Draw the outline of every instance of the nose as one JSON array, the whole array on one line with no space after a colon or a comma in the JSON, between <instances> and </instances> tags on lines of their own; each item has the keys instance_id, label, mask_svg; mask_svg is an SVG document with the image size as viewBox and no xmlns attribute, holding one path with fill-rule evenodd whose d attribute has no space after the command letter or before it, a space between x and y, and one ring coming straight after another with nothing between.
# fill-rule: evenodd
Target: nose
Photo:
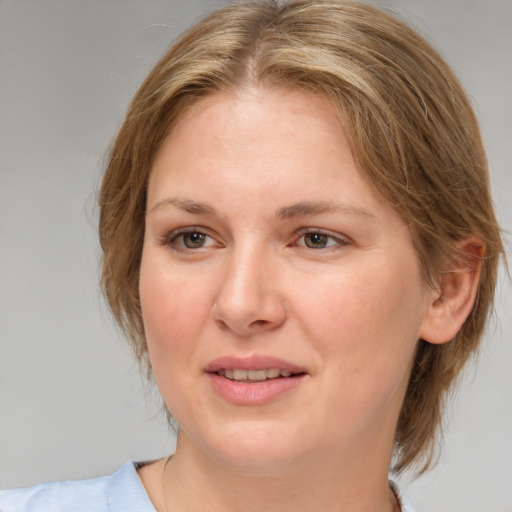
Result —
<instances>
[{"instance_id":1,"label":"nose","mask_svg":"<svg viewBox=\"0 0 512 512\"><path fill-rule=\"evenodd\" d=\"M225 262L224 270L219 277L219 284L218 293L212 310L215 323L223 330L228 330L240 336L245 337L277 329L284 323L286 316L286 310L282 295L278 290L278 274L276 262L269 261L261 251L255 250L247 250L242 253L232 254Z\"/></svg>"}]
</instances>

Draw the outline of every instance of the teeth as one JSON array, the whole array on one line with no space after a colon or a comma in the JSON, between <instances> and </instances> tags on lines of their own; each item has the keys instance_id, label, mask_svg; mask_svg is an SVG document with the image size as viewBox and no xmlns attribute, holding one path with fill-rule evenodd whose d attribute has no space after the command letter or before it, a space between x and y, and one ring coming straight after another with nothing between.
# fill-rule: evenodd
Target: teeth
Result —
<instances>
[{"instance_id":1,"label":"teeth","mask_svg":"<svg viewBox=\"0 0 512 512\"><path fill-rule=\"evenodd\" d=\"M239 369L234 369L233 372L233 379L236 380L247 380L248 376L248 372L247 370Z\"/></svg>"},{"instance_id":2,"label":"teeth","mask_svg":"<svg viewBox=\"0 0 512 512\"><path fill-rule=\"evenodd\" d=\"M280 370L278 369L270 369L268 370L267 371L267 378L269 378L270 379L279 377L280 373Z\"/></svg>"},{"instance_id":3,"label":"teeth","mask_svg":"<svg viewBox=\"0 0 512 512\"><path fill-rule=\"evenodd\" d=\"M248 374L248 379L250 380L254 380L258 381L265 380L267 377L267 371L265 370L250 370L246 373Z\"/></svg>"},{"instance_id":4,"label":"teeth","mask_svg":"<svg viewBox=\"0 0 512 512\"><path fill-rule=\"evenodd\" d=\"M239 381L261 381L269 379L274 379L280 377L291 377L292 372L285 370L274 368L269 369L254 370L236 369L230 369L220 370L216 373L227 378L227 379Z\"/></svg>"}]
</instances>

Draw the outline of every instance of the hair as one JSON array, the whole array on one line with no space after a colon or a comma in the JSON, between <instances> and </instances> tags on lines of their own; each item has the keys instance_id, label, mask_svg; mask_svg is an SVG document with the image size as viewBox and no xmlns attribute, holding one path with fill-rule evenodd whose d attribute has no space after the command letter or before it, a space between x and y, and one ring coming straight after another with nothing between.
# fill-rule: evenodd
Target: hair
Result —
<instances>
[{"instance_id":1,"label":"hair","mask_svg":"<svg viewBox=\"0 0 512 512\"><path fill-rule=\"evenodd\" d=\"M413 467L419 475L436 462L437 442L445 399L469 357L476 351L492 307L498 264L503 248L490 194L487 163L476 117L457 77L432 46L395 16L364 3L329 0L299 0L290 2L250 1L218 9L192 27L170 48L150 72L133 99L122 126L110 150L99 198L100 208L99 232L102 251L102 288L117 323L131 343L138 361L150 371L139 296L139 275L145 224L146 192L153 159L165 137L199 99L219 91L237 92L249 86L298 88L328 98L343 117L345 133L362 174L373 191L408 224L426 285L435 287L450 261L464 261L460 242L474 236L484 248L477 297L469 317L453 340L439 346L420 339L396 431L393 469L397 472Z\"/></svg>"}]
</instances>

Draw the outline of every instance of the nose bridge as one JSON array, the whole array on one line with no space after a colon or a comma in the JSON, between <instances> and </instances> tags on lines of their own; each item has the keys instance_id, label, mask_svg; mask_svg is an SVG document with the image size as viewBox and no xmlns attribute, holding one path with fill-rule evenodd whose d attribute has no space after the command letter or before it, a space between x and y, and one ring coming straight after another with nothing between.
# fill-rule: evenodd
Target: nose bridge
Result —
<instances>
[{"instance_id":1,"label":"nose bridge","mask_svg":"<svg viewBox=\"0 0 512 512\"><path fill-rule=\"evenodd\" d=\"M284 319L284 309L281 297L278 292L274 274L271 270L276 264L270 251L254 241L235 247L225 262L222 274L219 278L219 287L214 310L215 321L223 326L241 335L246 335L278 327Z\"/></svg>"}]
</instances>

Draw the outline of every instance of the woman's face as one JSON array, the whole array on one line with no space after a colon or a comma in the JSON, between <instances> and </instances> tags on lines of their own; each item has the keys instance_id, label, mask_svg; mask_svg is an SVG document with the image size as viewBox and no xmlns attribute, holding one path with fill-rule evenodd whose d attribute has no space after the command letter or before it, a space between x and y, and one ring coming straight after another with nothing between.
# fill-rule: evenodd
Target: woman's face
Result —
<instances>
[{"instance_id":1,"label":"woman's face","mask_svg":"<svg viewBox=\"0 0 512 512\"><path fill-rule=\"evenodd\" d=\"M431 296L422 284L419 266L407 226L390 208L378 201L361 177L345 138L340 117L325 99L304 92L285 90L253 90L235 95L219 93L200 101L189 115L166 138L155 159L148 190L146 229L140 275L140 297L152 368L165 402L180 426L180 443L221 462L250 469L276 467L317 456L359 454L388 457L417 341L425 327Z\"/></svg>"}]
</instances>

